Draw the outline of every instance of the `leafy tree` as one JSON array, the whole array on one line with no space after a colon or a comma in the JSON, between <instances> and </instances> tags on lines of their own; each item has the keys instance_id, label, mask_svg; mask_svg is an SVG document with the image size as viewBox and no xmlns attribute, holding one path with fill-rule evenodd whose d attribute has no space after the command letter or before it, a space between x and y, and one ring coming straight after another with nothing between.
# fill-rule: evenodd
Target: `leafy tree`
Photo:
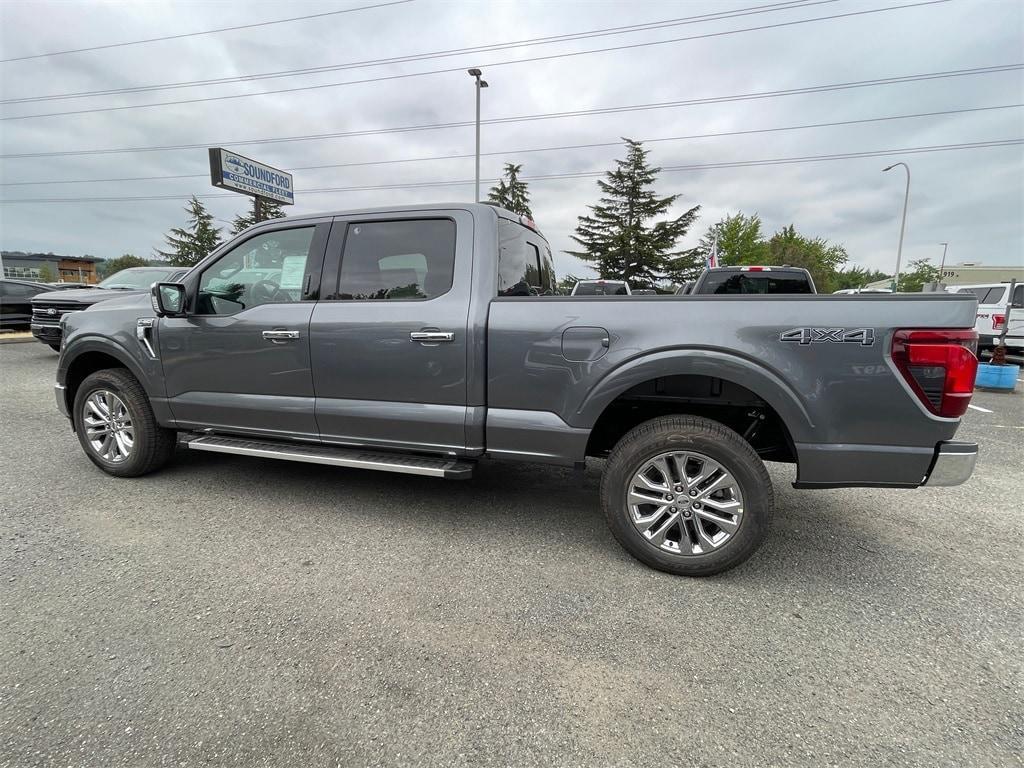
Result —
<instances>
[{"instance_id":1,"label":"leafy tree","mask_svg":"<svg viewBox=\"0 0 1024 768\"><path fill-rule=\"evenodd\" d=\"M255 212L251 206L246 213L241 215L235 215L229 235L233 236L238 234L256 223ZM287 217L281 204L275 201L265 200L261 200L261 208L263 216L263 220L275 219Z\"/></svg>"},{"instance_id":2,"label":"leafy tree","mask_svg":"<svg viewBox=\"0 0 1024 768\"><path fill-rule=\"evenodd\" d=\"M188 215L187 228L174 228L164 237L170 249L166 251L157 251L158 254L168 260L172 266L192 266L204 258L221 243L220 228L213 227L213 217L197 197L193 195L185 209Z\"/></svg>"},{"instance_id":3,"label":"leafy tree","mask_svg":"<svg viewBox=\"0 0 1024 768\"><path fill-rule=\"evenodd\" d=\"M830 293L833 289L833 279L836 272L848 259L848 254L841 245L833 244L822 238L809 238L797 233L793 225L789 225L773 235L768 244L766 257L762 263L769 265L786 265L804 268L810 272L818 291L822 293Z\"/></svg>"},{"instance_id":4,"label":"leafy tree","mask_svg":"<svg viewBox=\"0 0 1024 768\"><path fill-rule=\"evenodd\" d=\"M48 264L43 264L39 269L38 281L46 283L53 282L55 279L52 271Z\"/></svg>"},{"instance_id":5,"label":"leafy tree","mask_svg":"<svg viewBox=\"0 0 1024 768\"><path fill-rule=\"evenodd\" d=\"M940 275L940 270L929 262L927 258L924 258L909 262L907 270L900 275L899 288L900 292L921 292L926 283L939 281Z\"/></svg>"},{"instance_id":6,"label":"leafy tree","mask_svg":"<svg viewBox=\"0 0 1024 768\"><path fill-rule=\"evenodd\" d=\"M104 278L108 277L127 268L148 266L148 261L130 254L125 254L115 259L105 261L103 265L103 274Z\"/></svg>"},{"instance_id":7,"label":"leafy tree","mask_svg":"<svg viewBox=\"0 0 1024 768\"><path fill-rule=\"evenodd\" d=\"M681 195L656 196L652 188L660 168L648 166L647 153L640 142L625 138L627 158L615 161L617 167L597 182L602 194L598 204L589 206L591 214L579 217L573 240L581 246L581 250L568 253L592 264L601 278L625 280L637 288L652 288L655 283L684 268L680 261L686 260L687 252L675 251L676 244L697 217L699 206L695 206L676 218L650 223L654 218L664 215Z\"/></svg>"},{"instance_id":8,"label":"leafy tree","mask_svg":"<svg viewBox=\"0 0 1024 768\"><path fill-rule=\"evenodd\" d=\"M518 178L523 166L506 162L503 171L503 175L496 186L492 187L488 194L488 200L516 214L532 217L532 212L529 205L529 195L526 183Z\"/></svg>"},{"instance_id":9,"label":"leafy tree","mask_svg":"<svg viewBox=\"0 0 1024 768\"><path fill-rule=\"evenodd\" d=\"M848 269L840 270L835 273L832 278L832 290L851 289L861 288L868 284L887 278L889 275L877 270L870 270L854 265Z\"/></svg>"},{"instance_id":10,"label":"leafy tree","mask_svg":"<svg viewBox=\"0 0 1024 768\"><path fill-rule=\"evenodd\" d=\"M767 257L767 244L761 230L762 223L757 213L747 216L740 212L734 215L727 216L708 229L695 250L705 264L712 250L717 235L717 253L719 264L725 266L747 264L762 264Z\"/></svg>"},{"instance_id":11,"label":"leafy tree","mask_svg":"<svg viewBox=\"0 0 1024 768\"><path fill-rule=\"evenodd\" d=\"M570 295L576 283L581 279L573 275L569 274L564 276L557 284L557 293L560 295Z\"/></svg>"}]
</instances>

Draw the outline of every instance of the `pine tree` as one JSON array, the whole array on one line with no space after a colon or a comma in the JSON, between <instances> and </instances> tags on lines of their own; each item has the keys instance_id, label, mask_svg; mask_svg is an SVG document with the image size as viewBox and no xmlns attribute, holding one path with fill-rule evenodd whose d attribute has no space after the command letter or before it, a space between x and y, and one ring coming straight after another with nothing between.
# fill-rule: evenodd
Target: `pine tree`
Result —
<instances>
[{"instance_id":1,"label":"pine tree","mask_svg":"<svg viewBox=\"0 0 1024 768\"><path fill-rule=\"evenodd\" d=\"M193 195L185 209L189 216L188 228L174 228L164 237L171 250L156 252L167 260L172 266L192 266L204 258L221 243L220 228L213 227L213 216L206 210L204 205Z\"/></svg>"},{"instance_id":2,"label":"pine tree","mask_svg":"<svg viewBox=\"0 0 1024 768\"><path fill-rule=\"evenodd\" d=\"M241 215L236 215L232 223L230 235L233 236L238 234L256 223L255 212L251 206L246 213ZM261 200L261 208L263 216L263 220L284 218L286 215L281 204L275 201L267 200Z\"/></svg>"},{"instance_id":3,"label":"pine tree","mask_svg":"<svg viewBox=\"0 0 1024 768\"><path fill-rule=\"evenodd\" d=\"M675 271L679 260L686 257L686 252L675 251L677 241L681 238L698 215L699 206L695 206L676 218L650 223L652 219L665 214L681 195L656 196L652 188L660 168L650 167L641 142L625 139L627 152L625 160L616 160L617 169L606 173L606 179L598 180L598 186L603 194L597 205L589 206L592 214L580 217L573 238L583 249L566 252L591 263L602 278L624 280L639 288L653 288L656 283Z\"/></svg>"},{"instance_id":4,"label":"pine tree","mask_svg":"<svg viewBox=\"0 0 1024 768\"><path fill-rule=\"evenodd\" d=\"M497 185L491 188L488 195L488 200L514 213L527 216L532 218L532 212L529 206L529 196L526 182L519 180L519 174L523 166L510 163L505 163L503 174Z\"/></svg>"}]
</instances>

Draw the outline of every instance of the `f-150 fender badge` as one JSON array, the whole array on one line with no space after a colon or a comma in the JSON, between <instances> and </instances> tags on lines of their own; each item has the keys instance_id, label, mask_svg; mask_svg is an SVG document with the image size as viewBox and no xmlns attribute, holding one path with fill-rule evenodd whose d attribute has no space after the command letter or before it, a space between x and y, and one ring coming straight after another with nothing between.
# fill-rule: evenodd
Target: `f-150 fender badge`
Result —
<instances>
[{"instance_id":1,"label":"f-150 fender badge","mask_svg":"<svg viewBox=\"0 0 1024 768\"><path fill-rule=\"evenodd\" d=\"M863 346L871 346L875 341L873 328L793 328L780 333L779 340L783 342L795 342L801 345L808 345L814 343L858 343Z\"/></svg>"}]
</instances>

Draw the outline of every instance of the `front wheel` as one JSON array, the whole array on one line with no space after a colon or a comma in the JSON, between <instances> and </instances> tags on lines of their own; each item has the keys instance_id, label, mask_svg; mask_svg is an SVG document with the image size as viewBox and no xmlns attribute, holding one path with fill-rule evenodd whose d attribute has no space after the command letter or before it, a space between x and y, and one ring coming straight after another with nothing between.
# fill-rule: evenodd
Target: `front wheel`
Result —
<instances>
[{"instance_id":1,"label":"front wheel","mask_svg":"<svg viewBox=\"0 0 1024 768\"><path fill-rule=\"evenodd\" d=\"M747 442L734 431L717 422L698 417L670 416L643 423L626 434L612 450L601 483L601 499L608 524L615 538L630 554L654 569L678 575L705 576L719 573L738 565L752 555L761 544L770 526L774 502L772 484L763 463Z\"/></svg>"},{"instance_id":2,"label":"front wheel","mask_svg":"<svg viewBox=\"0 0 1024 768\"><path fill-rule=\"evenodd\" d=\"M121 477L135 477L154 471L168 462L172 456L176 446L176 431L159 427L146 394L139 382L125 369L113 368L98 371L86 377L78 389L75 397L73 417L77 436L88 458L106 473Z\"/></svg>"}]
</instances>

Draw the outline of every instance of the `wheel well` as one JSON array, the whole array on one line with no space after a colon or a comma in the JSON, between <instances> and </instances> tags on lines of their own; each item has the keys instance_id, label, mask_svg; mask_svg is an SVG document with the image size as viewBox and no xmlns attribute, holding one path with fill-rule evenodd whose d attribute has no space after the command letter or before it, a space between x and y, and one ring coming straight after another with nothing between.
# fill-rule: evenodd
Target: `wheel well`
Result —
<instances>
[{"instance_id":1,"label":"wheel well","mask_svg":"<svg viewBox=\"0 0 1024 768\"><path fill-rule=\"evenodd\" d=\"M587 456L606 456L622 436L638 424L664 415L683 414L705 417L731 428L747 441L763 460L796 462L794 443L785 424L773 408L751 390L727 380L703 375L677 375L654 379L635 386L620 395L605 408L591 432L586 451Z\"/></svg>"},{"instance_id":2,"label":"wheel well","mask_svg":"<svg viewBox=\"0 0 1024 768\"><path fill-rule=\"evenodd\" d=\"M82 354L73 360L68 369L65 382L66 387L65 396L69 411L72 409L78 389L86 377L97 371L112 368L120 368L128 370L126 366L118 359L106 353L94 351L90 351Z\"/></svg>"}]
</instances>

